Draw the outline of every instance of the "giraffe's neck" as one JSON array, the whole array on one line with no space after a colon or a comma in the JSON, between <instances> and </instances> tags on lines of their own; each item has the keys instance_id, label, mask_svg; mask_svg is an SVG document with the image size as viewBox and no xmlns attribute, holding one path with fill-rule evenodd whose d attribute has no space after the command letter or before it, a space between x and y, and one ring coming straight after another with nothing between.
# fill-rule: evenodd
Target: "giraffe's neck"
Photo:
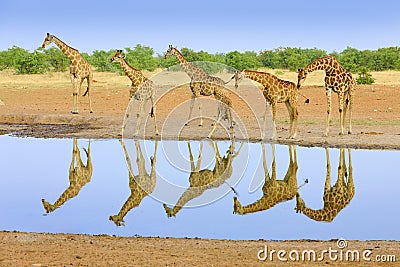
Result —
<instances>
[{"instance_id":1,"label":"giraffe's neck","mask_svg":"<svg viewBox=\"0 0 400 267\"><path fill-rule=\"evenodd\" d=\"M324 58L320 58L307 65L304 69L306 71L310 73L311 72L318 70L323 70L328 74L335 72L339 66L339 65L337 61L334 57L326 57Z\"/></svg>"},{"instance_id":2,"label":"giraffe's neck","mask_svg":"<svg viewBox=\"0 0 400 267\"><path fill-rule=\"evenodd\" d=\"M192 80L199 80L208 78L209 75L205 72L205 71L189 62L176 48L174 54L176 58L184 70Z\"/></svg>"},{"instance_id":3,"label":"giraffe's neck","mask_svg":"<svg viewBox=\"0 0 400 267\"><path fill-rule=\"evenodd\" d=\"M243 72L244 76L263 85L264 87L268 87L272 85L276 79L278 77L276 77L271 74L267 73L263 73L255 71L247 70L243 70Z\"/></svg>"},{"instance_id":4,"label":"giraffe's neck","mask_svg":"<svg viewBox=\"0 0 400 267\"><path fill-rule=\"evenodd\" d=\"M316 221L320 221L331 222L336 215L333 211L328 208L324 207L323 209L315 210L312 209L307 207L303 207L301 210L303 214L312 219Z\"/></svg>"},{"instance_id":5,"label":"giraffe's neck","mask_svg":"<svg viewBox=\"0 0 400 267\"><path fill-rule=\"evenodd\" d=\"M63 53L69 58L71 62L73 62L79 58L80 60L81 56L79 53L79 51L69 46L59 39L57 37L53 36L54 43L58 46Z\"/></svg>"},{"instance_id":6,"label":"giraffe's neck","mask_svg":"<svg viewBox=\"0 0 400 267\"><path fill-rule=\"evenodd\" d=\"M274 201L273 197L265 195L262 198L255 202L246 206L242 206L240 202L235 197L234 202L234 211L239 214L242 214L253 213L269 209L277 204L277 201Z\"/></svg>"},{"instance_id":7,"label":"giraffe's neck","mask_svg":"<svg viewBox=\"0 0 400 267\"><path fill-rule=\"evenodd\" d=\"M126 60L124 59L121 60L123 61L119 61L120 64L125 73L129 78L132 82L133 85L137 87L138 86L144 83L147 79L140 71L130 66Z\"/></svg>"}]
</instances>

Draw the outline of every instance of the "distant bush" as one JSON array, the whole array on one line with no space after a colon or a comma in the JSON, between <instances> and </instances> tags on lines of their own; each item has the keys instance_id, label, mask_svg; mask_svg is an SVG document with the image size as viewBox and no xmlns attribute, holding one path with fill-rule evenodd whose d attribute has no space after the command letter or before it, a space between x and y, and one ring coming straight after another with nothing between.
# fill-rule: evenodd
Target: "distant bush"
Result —
<instances>
[{"instance_id":1,"label":"distant bush","mask_svg":"<svg viewBox=\"0 0 400 267\"><path fill-rule=\"evenodd\" d=\"M258 53L251 51L240 52L236 51L212 54L205 51L195 51L189 48L179 49L189 62L197 62L207 73L212 74L221 71L224 65L205 63L212 62L224 64L237 69L256 69L260 67L265 67L271 69L286 69L294 71L305 66L316 59L328 55L327 51L315 48L308 49L285 47L280 47L270 50L263 50ZM45 49L39 48L31 52L16 46L0 52L0 70L8 68L14 69L18 74L33 73L42 73L46 71L67 71L70 63L68 58L56 46ZM350 46L340 52L335 51L329 54L335 56L342 65L351 72L360 74L360 83L370 79L364 69L372 71L395 70L400 70L400 47L380 48L376 50L359 50ZM150 47L137 44L134 48L124 48L127 62L136 69L153 71L157 68L168 68L178 64L177 60L173 57L164 60L164 55L154 55L154 50ZM98 71L106 71L122 73L120 65L109 62L116 50L96 50L91 53L80 53Z\"/></svg>"},{"instance_id":2,"label":"distant bush","mask_svg":"<svg viewBox=\"0 0 400 267\"><path fill-rule=\"evenodd\" d=\"M357 84L373 84L375 80L372 76L371 73L369 73L367 68L365 67L361 67L358 73L358 78L356 80Z\"/></svg>"}]
</instances>

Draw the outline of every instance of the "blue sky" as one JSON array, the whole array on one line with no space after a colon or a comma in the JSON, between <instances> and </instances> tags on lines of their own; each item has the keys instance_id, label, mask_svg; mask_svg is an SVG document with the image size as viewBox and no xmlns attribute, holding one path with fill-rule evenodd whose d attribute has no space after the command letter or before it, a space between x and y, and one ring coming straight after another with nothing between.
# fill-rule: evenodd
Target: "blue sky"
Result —
<instances>
[{"instance_id":1,"label":"blue sky","mask_svg":"<svg viewBox=\"0 0 400 267\"><path fill-rule=\"evenodd\" d=\"M132 47L139 43L154 48L156 53L164 53L169 44L180 47L188 47L197 51L204 50L212 53L250 50L257 51L284 46L310 48L316 47L331 52L335 50L340 52L348 46L360 49L376 49L380 47L399 46L400 33L400 1L376 1L366 0L360 1L344 0L326 1L320 0L294 1L282 0L276 1L248 0L244 1L224 0L180 1L176 0L158 1L115 1L111 2L74 0L64 1L26 1L14 0L0 2L0 51L16 45L31 51L40 46L47 31L55 35L73 47L84 52Z\"/></svg>"}]
</instances>

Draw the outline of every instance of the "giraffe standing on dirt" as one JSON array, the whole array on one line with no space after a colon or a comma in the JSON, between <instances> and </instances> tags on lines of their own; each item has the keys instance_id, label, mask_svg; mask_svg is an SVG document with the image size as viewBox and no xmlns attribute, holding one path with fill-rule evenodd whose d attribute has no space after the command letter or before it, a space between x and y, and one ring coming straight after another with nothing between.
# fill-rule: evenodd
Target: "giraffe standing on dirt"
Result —
<instances>
[{"instance_id":1,"label":"giraffe standing on dirt","mask_svg":"<svg viewBox=\"0 0 400 267\"><path fill-rule=\"evenodd\" d=\"M242 215L257 212L269 209L279 203L293 199L295 197L299 187L297 185L297 171L298 169L296 153L296 146L288 145L290 162L285 176L283 180L276 180L276 175L275 145L271 144L273 157L272 166L272 178L269 173L266 162L265 149L264 143L262 143L263 165L265 176L265 181L262 188L263 196L255 202L243 207L235 195L234 200L234 211L232 212Z\"/></svg>"},{"instance_id":2,"label":"giraffe standing on dirt","mask_svg":"<svg viewBox=\"0 0 400 267\"><path fill-rule=\"evenodd\" d=\"M190 143L188 140L188 146L191 168L191 172L189 178L190 187L183 193L173 208L169 208L166 204L162 204L169 218L176 215L183 207L187 203L193 199L200 196L209 189L216 188L222 185L225 181L231 177L233 171L232 166L233 159L238 155L242 146L242 144L236 153L234 150L234 140L231 144L227 153L224 157L221 157L218 148L218 144L210 141L210 144L215 153L215 165L213 170L206 169L200 170L200 166L202 158L202 141L200 144L199 155L195 166Z\"/></svg>"},{"instance_id":3,"label":"giraffe standing on dirt","mask_svg":"<svg viewBox=\"0 0 400 267\"><path fill-rule=\"evenodd\" d=\"M77 139L73 139L73 147L72 158L71 163L69 169L69 181L70 185L62 194L57 200L54 204L51 204L44 199L42 199L42 203L47 213L53 212L56 209L62 205L68 200L78 195L82 187L88 183L91 179L93 170L91 158L90 153L90 139L89 141L88 148L84 150L87 156L86 167L83 163L80 155L80 151L78 147L78 143Z\"/></svg>"},{"instance_id":4,"label":"giraffe standing on dirt","mask_svg":"<svg viewBox=\"0 0 400 267\"><path fill-rule=\"evenodd\" d=\"M130 158L124 144L122 140L119 140L123 148L128 167L129 175L129 186L131 191L131 195L129 197L123 205L117 215L110 216L109 219L115 223L118 226L124 225L124 218L127 213L133 208L139 206L141 202L147 195L152 193L155 187L156 183L156 157L158 144L158 140L155 141L154 155L150 158L151 166L151 171L149 175L146 169L145 162L140 145L139 140L135 140L136 154L136 161L138 169L138 174L134 176Z\"/></svg>"},{"instance_id":5,"label":"giraffe standing on dirt","mask_svg":"<svg viewBox=\"0 0 400 267\"><path fill-rule=\"evenodd\" d=\"M143 75L141 71L130 66L123 55L122 50L117 50L116 54L109 60L112 62L118 62L121 66L125 73L132 82L131 86L130 95L130 99L132 97L140 103L139 108L139 113L137 114L136 131L136 135L138 134L141 126L141 122L143 117L145 113L144 109L146 105L148 100L150 100L152 105L150 115L154 120L154 125L155 134L158 135L159 134L157 126L156 118L155 105L155 90L154 83Z\"/></svg>"},{"instance_id":6,"label":"giraffe standing on dirt","mask_svg":"<svg viewBox=\"0 0 400 267\"><path fill-rule=\"evenodd\" d=\"M351 151L352 150L348 149L349 165L348 173L347 171L344 148L340 148L340 156L338 170L338 177L335 186L330 186L330 161L328 148L325 148L327 169L323 196L324 206L322 209L316 210L307 207L304 201L297 192L296 198L296 212L302 213L311 219L319 221L331 222L343 208L347 206L354 196L355 191L352 172Z\"/></svg>"},{"instance_id":7,"label":"giraffe standing on dirt","mask_svg":"<svg viewBox=\"0 0 400 267\"><path fill-rule=\"evenodd\" d=\"M327 117L326 130L324 136L328 136L331 115L332 91L338 94L340 121L341 130L339 134L342 135L344 134L346 112L349 107L349 129L348 134L351 134L352 130L352 106L356 83L350 72L342 67L335 57L329 55L328 57L320 58L307 65L304 69L298 69L298 77L297 88L299 88L309 73L318 70L324 70L326 74L325 79L325 85L327 100Z\"/></svg>"},{"instance_id":8,"label":"giraffe standing on dirt","mask_svg":"<svg viewBox=\"0 0 400 267\"><path fill-rule=\"evenodd\" d=\"M203 69L194 65L187 60L177 48L175 48L170 44L165 55L165 59L171 56L175 56L179 63L187 74L190 77L191 81L189 85L192 92L192 96L190 104L190 109L188 119L186 124L187 126L191 118L195 100L197 98L200 96L208 96L213 95L219 100L212 90L205 88L214 84L218 85L222 87L226 84L221 78L212 76L207 74ZM223 119L229 119L229 108L219 101L218 102L217 104L218 110L218 115L222 117L223 113ZM219 90L219 95L225 99L229 98L227 89ZM199 126L203 125L202 113L201 108L201 104L199 101L200 122ZM199 83L200 81L206 85L201 86L201 91L198 85L196 87L194 83Z\"/></svg>"},{"instance_id":9,"label":"giraffe standing on dirt","mask_svg":"<svg viewBox=\"0 0 400 267\"><path fill-rule=\"evenodd\" d=\"M57 45L64 54L69 58L70 62L70 76L71 82L73 86L73 110L70 112L73 114L78 114L78 95L80 91L82 84L85 79L87 80L87 89L83 95L84 96L88 95L89 101L89 107L90 113L93 113L90 96L91 90L91 83L93 79L93 73L90 64L80 55L79 51L69 46L55 36L48 33L47 34L42 45L42 49L53 42Z\"/></svg>"},{"instance_id":10,"label":"giraffe standing on dirt","mask_svg":"<svg viewBox=\"0 0 400 267\"><path fill-rule=\"evenodd\" d=\"M235 87L238 88L238 81L245 77L250 79L259 83L264 87L262 91L266 101L266 108L264 113L263 124L263 128L264 136L265 138L266 122L266 116L269 104L271 105L273 118L273 134L272 138L275 139L276 137L276 107L277 103L285 103L289 113L290 117L290 127L289 134L288 138L296 138L298 119L298 111L297 107L298 103L298 90L293 82L282 80L275 76L269 73L255 71L249 70L242 70L235 75Z\"/></svg>"}]
</instances>

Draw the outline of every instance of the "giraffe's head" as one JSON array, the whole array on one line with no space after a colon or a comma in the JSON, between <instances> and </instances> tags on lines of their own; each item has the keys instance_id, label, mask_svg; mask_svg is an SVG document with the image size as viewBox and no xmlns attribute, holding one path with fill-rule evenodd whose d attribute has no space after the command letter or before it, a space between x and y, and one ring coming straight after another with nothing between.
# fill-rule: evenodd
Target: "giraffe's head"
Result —
<instances>
[{"instance_id":1,"label":"giraffe's head","mask_svg":"<svg viewBox=\"0 0 400 267\"><path fill-rule=\"evenodd\" d=\"M237 70L232 78L233 79L235 79L235 88L239 88L238 87L239 82L243 79L244 75L244 70L241 71Z\"/></svg>"},{"instance_id":2,"label":"giraffe's head","mask_svg":"<svg viewBox=\"0 0 400 267\"><path fill-rule=\"evenodd\" d=\"M303 83L307 76L308 72L303 69L298 69L298 75L297 88L300 88L301 84Z\"/></svg>"},{"instance_id":3,"label":"giraffe's head","mask_svg":"<svg viewBox=\"0 0 400 267\"><path fill-rule=\"evenodd\" d=\"M175 51L176 49L171 45L169 45L168 48L167 52L166 52L164 57L165 59L171 56L175 56Z\"/></svg>"},{"instance_id":4,"label":"giraffe's head","mask_svg":"<svg viewBox=\"0 0 400 267\"><path fill-rule=\"evenodd\" d=\"M43 48L44 48L48 45L53 42L53 40L54 36L48 33L47 34L43 42L42 47Z\"/></svg>"},{"instance_id":5,"label":"giraffe's head","mask_svg":"<svg viewBox=\"0 0 400 267\"><path fill-rule=\"evenodd\" d=\"M113 216L109 216L109 220L114 222L116 226L125 226L125 221L124 223L123 217L122 219L119 215L115 215Z\"/></svg>"},{"instance_id":6,"label":"giraffe's head","mask_svg":"<svg viewBox=\"0 0 400 267\"><path fill-rule=\"evenodd\" d=\"M116 54L110 59L110 62L120 62L126 57L123 54L122 50L117 50Z\"/></svg>"}]
</instances>

